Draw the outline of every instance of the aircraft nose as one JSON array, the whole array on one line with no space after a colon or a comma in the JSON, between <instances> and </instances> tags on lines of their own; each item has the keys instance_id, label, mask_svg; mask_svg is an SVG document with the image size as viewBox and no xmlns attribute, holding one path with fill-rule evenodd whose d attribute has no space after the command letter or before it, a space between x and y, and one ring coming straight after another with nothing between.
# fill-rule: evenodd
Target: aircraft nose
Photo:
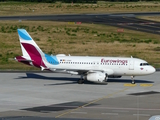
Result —
<instances>
[{"instance_id":1,"label":"aircraft nose","mask_svg":"<svg viewBox=\"0 0 160 120\"><path fill-rule=\"evenodd\" d=\"M150 70L151 73L154 73L156 70L153 66Z\"/></svg>"}]
</instances>

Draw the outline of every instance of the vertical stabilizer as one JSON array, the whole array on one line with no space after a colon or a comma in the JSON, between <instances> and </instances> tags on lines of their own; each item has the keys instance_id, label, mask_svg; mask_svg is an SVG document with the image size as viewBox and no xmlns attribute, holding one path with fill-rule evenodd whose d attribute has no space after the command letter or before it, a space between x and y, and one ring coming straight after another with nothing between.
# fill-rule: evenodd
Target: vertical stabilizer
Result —
<instances>
[{"instance_id":1,"label":"vertical stabilizer","mask_svg":"<svg viewBox=\"0 0 160 120\"><path fill-rule=\"evenodd\" d=\"M32 38L25 29L18 29L18 32L20 43L23 56L20 56L26 60L30 61L34 61L30 64L32 64L37 67L45 67L45 66L42 59L44 55L44 54L38 46L34 41Z\"/></svg>"},{"instance_id":2,"label":"vertical stabilizer","mask_svg":"<svg viewBox=\"0 0 160 120\"><path fill-rule=\"evenodd\" d=\"M22 51L23 57L27 58L31 56L27 53L38 55L40 54L42 57L43 53L36 43L34 41L32 38L25 29L18 29L18 33L21 47ZM39 54L37 54L38 51ZM33 49L34 47L35 49ZM36 49L36 51L34 50Z\"/></svg>"}]
</instances>

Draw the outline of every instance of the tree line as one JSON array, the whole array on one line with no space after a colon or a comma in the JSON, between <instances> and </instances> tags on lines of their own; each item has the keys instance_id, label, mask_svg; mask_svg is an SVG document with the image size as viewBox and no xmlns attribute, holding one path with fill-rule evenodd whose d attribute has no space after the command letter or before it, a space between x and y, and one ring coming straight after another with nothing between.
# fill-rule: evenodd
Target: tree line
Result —
<instances>
[{"instance_id":1,"label":"tree line","mask_svg":"<svg viewBox=\"0 0 160 120\"><path fill-rule=\"evenodd\" d=\"M131 2L146 1L160 1L160 0L0 0L0 2L7 2L12 1L27 2L36 2L51 3L59 2L66 3L98 3L96 2L101 1L116 2Z\"/></svg>"}]
</instances>

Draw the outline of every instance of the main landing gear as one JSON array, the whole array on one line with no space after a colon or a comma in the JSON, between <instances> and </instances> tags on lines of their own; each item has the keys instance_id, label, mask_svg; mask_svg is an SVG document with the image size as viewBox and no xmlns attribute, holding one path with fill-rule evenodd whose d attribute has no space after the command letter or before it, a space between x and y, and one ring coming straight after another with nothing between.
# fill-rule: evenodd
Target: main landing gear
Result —
<instances>
[{"instance_id":1,"label":"main landing gear","mask_svg":"<svg viewBox=\"0 0 160 120\"><path fill-rule=\"evenodd\" d=\"M131 84L135 84L134 76L131 76L131 80L132 80Z\"/></svg>"},{"instance_id":2,"label":"main landing gear","mask_svg":"<svg viewBox=\"0 0 160 120\"><path fill-rule=\"evenodd\" d=\"M78 80L78 84L83 84L85 80L84 79L82 75L81 74L81 78Z\"/></svg>"}]
</instances>

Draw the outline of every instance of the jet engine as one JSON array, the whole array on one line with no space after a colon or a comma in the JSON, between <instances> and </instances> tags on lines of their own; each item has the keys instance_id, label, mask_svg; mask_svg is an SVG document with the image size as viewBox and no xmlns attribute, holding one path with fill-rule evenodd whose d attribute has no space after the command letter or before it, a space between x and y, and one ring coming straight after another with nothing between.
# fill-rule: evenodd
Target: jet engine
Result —
<instances>
[{"instance_id":1,"label":"jet engine","mask_svg":"<svg viewBox=\"0 0 160 120\"><path fill-rule=\"evenodd\" d=\"M94 73L90 73L87 75L86 76L86 80L93 82L103 82L107 80L107 75L104 73L100 72L96 72Z\"/></svg>"}]
</instances>

